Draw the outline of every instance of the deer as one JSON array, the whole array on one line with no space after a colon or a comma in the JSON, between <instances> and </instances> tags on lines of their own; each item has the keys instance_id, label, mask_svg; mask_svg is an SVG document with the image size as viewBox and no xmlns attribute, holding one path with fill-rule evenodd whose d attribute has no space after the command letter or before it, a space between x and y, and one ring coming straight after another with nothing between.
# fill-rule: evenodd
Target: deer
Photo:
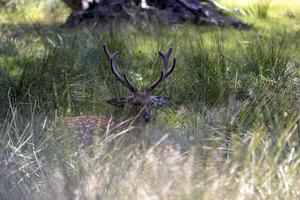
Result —
<instances>
[{"instance_id":1,"label":"deer","mask_svg":"<svg viewBox=\"0 0 300 200\"><path fill-rule=\"evenodd\" d=\"M131 95L123 97L119 97L108 100L107 103L117 107L123 107L127 104L130 104L131 108L130 108L132 116L137 115L133 119L134 124L144 125L149 123L151 118L151 112L152 108L160 106L168 102L169 98L161 96L156 96L152 95L155 91L155 90L165 79L171 75L175 68L176 64L176 58L173 58L173 62L171 67L169 67L169 60L173 50L170 48L166 53L158 52L162 60L163 64L163 68L158 79L148 86L145 91L142 91L135 86L133 84L126 75L121 73L116 63L116 57L121 53L117 51L112 54L104 43L103 50L109 63L111 72L116 79L118 81L130 91ZM73 117L71 121L75 130L80 136L86 140L92 140L93 136L95 132L104 131L108 132L110 130L120 126L126 123L132 119L132 117L124 119L116 119L111 117L103 116L80 116L76 117Z\"/></svg>"}]
</instances>

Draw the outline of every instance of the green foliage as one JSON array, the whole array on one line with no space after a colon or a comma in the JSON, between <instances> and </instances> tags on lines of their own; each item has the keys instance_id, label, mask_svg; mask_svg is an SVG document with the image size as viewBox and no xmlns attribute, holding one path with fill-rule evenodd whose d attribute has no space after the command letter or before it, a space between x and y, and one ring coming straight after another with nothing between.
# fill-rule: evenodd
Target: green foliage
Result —
<instances>
[{"instance_id":1,"label":"green foliage","mask_svg":"<svg viewBox=\"0 0 300 200\"><path fill-rule=\"evenodd\" d=\"M114 45L120 47L122 43L122 38L117 38L111 37L107 40L108 35L103 35L99 36L83 31L73 38L69 37L69 33L60 33L54 32L47 35L41 32L39 42L25 47L26 54L17 54L11 57L4 57L0 68L1 72L1 76L2 108L6 108L8 103L8 91L12 98L21 110L28 108L27 104L34 100L37 104L38 110L46 110L52 114L57 109L61 115L73 110L78 111L83 111L86 109L92 109L102 101L98 98L103 98L105 94L100 91L109 79L110 72L108 69L107 61L103 53L99 54L99 51L102 51L101 47L108 40L110 46L114 50ZM85 104L86 99L93 103L89 105ZM6 54L12 51L8 48Z\"/></svg>"},{"instance_id":2,"label":"green foliage","mask_svg":"<svg viewBox=\"0 0 300 200\"><path fill-rule=\"evenodd\" d=\"M224 31L214 31L196 36L194 41L187 37L185 31L173 32L167 27L163 27L164 31L158 34L162 40L152 47L145 46L146 50L135 49L141 38L148 38L149 43L157 37L156 32L146 33L141 33L129 26L123 30L114 25L105 32L89 32L88 29L73 30L72 34L67 30L54 30L50 32L39 31L34 33L39 39L34 43L22 42L15 44L15 50L21 44L24 48L18 52L12 52L9 48L4 53L1 64L1 97L2 116L6 113L10 98L24 114L31 108L26 105L35 103L37 110L53 115L57 113L61 116L82 113L103 114L107 115L111 114L110 107L106 106L106 101L112 97L128 95L128 91L115 80L110 71L108 62L102 50L102 45L106 43L112 52L119 50L121 54L117 61L122 72L128 75L131 80L143 90L158 77L162 64L157 52L162 49L166 51L172 44L174 48L174 56L177 57L178 64L172 76L162 84L156 93L171 97L171 105L188 107L196 112L202 112L204 107L210 107L226 105L232 97L240 100L261 98L260 96L270 92L277 91L290 86L296 76L297 68L293 62L294 56L297 46L293 42L296 38L294 34L276 32L275 34L261 36L250 32L236 34L236 40L231 40ZM116 115L124 115L116 110ZM250 116L257 117L252 112ZM293 92L288 95L294 96Z\"/></svg>"}]
</instances>

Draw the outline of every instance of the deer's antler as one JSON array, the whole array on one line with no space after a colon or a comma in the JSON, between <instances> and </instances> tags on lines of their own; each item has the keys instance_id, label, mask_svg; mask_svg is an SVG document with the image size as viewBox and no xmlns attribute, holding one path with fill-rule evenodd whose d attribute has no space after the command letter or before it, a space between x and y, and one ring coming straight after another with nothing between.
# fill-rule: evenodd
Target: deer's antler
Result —
<instances>
[{"instance_id":1,"label":"deer's antler","mask_svg":"<svg viewBox=\"0 0 300 200\"><path fill-rule=\"evenodd\" d=\"M171 55L172 51L172 48L170 48L167 53L158 52L161 57L163 61L163 70L162 70L159 78L147 88L148 93L149 92L152 92L158 85L172 73L175 68L176 64L176 58L173 59L173 63L171 68L168 67L169 63L169 59Z\"/></svg>"},{"instance_id":2,"label":"deer's antler","mask_svg":"<svg viewBox=\"0 0 300 200\"><path fill-rule=\"evenodd\" d=\"M136 93L138 90L128 79L125 74L123 74L121 75L115 62L115 58L119 53L119 51L117 51L112 54L108 50L106 45L103 45L103 49L110 64L112 72L117 79L118 80L133 93Z\"/></svg>"}]
</instances>

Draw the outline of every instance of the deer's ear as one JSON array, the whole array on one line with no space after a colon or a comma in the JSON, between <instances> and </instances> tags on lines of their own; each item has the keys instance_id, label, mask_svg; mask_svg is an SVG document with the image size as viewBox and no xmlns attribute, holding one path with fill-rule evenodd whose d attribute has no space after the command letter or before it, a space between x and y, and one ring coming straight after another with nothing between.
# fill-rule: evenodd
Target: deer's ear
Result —
<instances>
[{"instance_id":1,"label":"deer's ear","mask_svg":"<svg viewBox=\"0 0 300 200\"><path fill-rule=\"evenodd\" d=\"M132 98L129 97L122 97L118 98L115 98L108 101L106 102L117 107L124 107L127 102Z\"/></svg>"},{"instance_id":2,"label":"deer's ear","mask_svg":"<svg viewBox=\"0 0 300 200\"><path fill-rule=\"evenodd\" d=\"M152 103L156 106L160 106L168 102L169 98L168 97L156 96L151 96Z\"/></svg>"}]
</instances>

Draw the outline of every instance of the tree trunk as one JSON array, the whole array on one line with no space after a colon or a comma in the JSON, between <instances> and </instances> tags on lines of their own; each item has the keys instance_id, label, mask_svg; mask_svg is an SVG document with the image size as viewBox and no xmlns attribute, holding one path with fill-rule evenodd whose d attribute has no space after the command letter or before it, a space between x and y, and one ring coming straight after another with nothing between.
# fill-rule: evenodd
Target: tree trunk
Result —
<instances>
[{"instance_id":1,"label":"tree trunk","mask_svg":"<svg viewBox=\"0 0 300 200\"><path fill-rule=\"evenodd\" d=\"M73 26L91 23L106 23L110 20L133 20L140 21L146 18L149 20L170 24L178 24L186 22L191 22L197 24L203 24L216 25L221 27L230 26L237 28L246 28L248 25L228 15L221 8L223 7L211 0L204 1L196 0L122 0L62 0L73 10L66 22L66 26Z\"/></svg>"}]
</instances>

